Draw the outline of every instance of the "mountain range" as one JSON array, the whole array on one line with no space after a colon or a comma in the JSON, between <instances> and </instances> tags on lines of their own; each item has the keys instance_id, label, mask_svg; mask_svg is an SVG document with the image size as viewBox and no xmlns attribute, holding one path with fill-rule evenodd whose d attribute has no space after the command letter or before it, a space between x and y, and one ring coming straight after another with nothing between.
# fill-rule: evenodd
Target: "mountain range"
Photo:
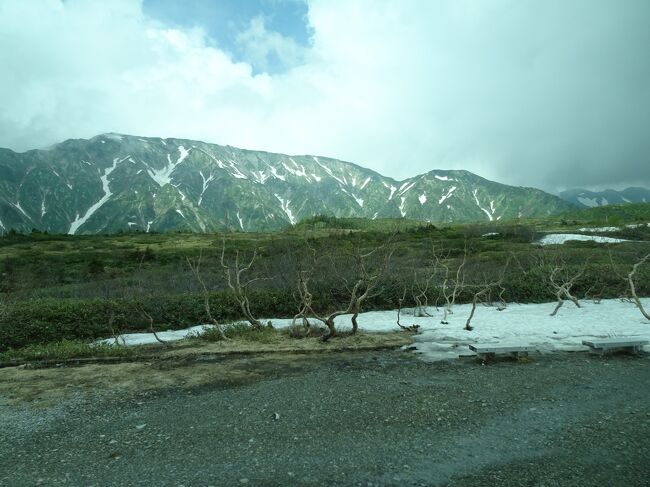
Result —
<instances>
[{"instance_id":1,"label":"mountain range","mask_svg":"<svg viewBox=\"0 0 650 487\"><path fill-rule=\"evenodd\" d=\"M490 181L464 170L437 170L399 181L352 163L326 157L306 155L296 156L240 149L184 139L140 137L110 133L87 139L70 139L46 149L18 153L8 149L0 149L0 231L29 231L33 229L58 233L79 234L110 233L122 231L156 231L185 230L204 232L223 230L260 231L278 229L318 214L372 218L401 217L431 222L468 222L544 216L574 208L572 204L538 189L510 186Z\"/></svg>"},{"instance_id":2,"label":"mountain range","mask_svg":"<svg viewBox=\"0 0 650 487\"><path fill-rule=\"evenodd\" d=\"M639 187L629 187L623 190L617 190L609 189L601 191L592 191L584 189L571 189L558 193L561 198L581 208L604 206L613 204L640 203L650 202L650 189Z\"/></svg>"}]
</instances>

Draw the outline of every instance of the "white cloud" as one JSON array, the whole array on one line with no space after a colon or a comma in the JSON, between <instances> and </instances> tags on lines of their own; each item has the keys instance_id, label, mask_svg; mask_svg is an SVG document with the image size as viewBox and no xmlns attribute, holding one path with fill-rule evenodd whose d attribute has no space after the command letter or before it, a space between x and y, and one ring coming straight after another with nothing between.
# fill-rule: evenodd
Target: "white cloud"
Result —
<instances>
[{"instance_id":1,"label":"white cloud","mask_svg":"<svg viewBox=\"0 0 650 487\"><path fill-rule=\"evenodd\" d=\"M308 49L300 45L294 40L284 36L274 31L269 31L266 27L266 21L262 15L252 18L247 29L239 33L236 37L236 41L242 52L243 59L262 71L283 71L303 62Z\"/></svg>"},{"instance_id":2,"label":"white cloud","mask_svg":"<svg viewBox=\"0 0 650 487\"><path fill-rule=\"evenodd\" d=\"M86 137L108 131L157 136L175 136L280 152L321 154L351 160L396 177L405 177L436 168L463 168L502 182L550 187L572 178L578 186L618 180L650 180L650 145L645 134L650 123L650 62L644 51L650 43L647 2L630 0L623 5L614 1L524 2L517 0L476 1L458 0L389 2L310 0L309 21L313 30L313 41L307 49L267 28L262 18L255 18L237 39L248 61L264 68L274 55L288 70L272 74L254 74L250 64L234 62L228 54L214 47L201 30L172 29L144 16L139 1L0 1L0 146L22 149L43 146L71 137Z\"/></svg>"}]
</instances>

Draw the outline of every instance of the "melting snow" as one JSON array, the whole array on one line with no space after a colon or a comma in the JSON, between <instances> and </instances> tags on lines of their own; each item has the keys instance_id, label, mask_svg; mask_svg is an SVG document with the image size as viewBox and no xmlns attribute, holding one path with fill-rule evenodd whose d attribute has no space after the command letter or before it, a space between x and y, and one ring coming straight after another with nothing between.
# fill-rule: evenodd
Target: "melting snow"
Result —
<instances>
[{"instance_id":1,"label":"melting snow","mask_svg":"<svg viewBox=\"0 0 650 487\"><path fill-rule=\"evenodd\" d=\"M442 181L455 181L455 179L444 176L434 175L434 179L435 178Z\"/></svg>"},{"instance_id":2,"label":"melting snow","mask_svg":"<svg viewBox=\"0 0 650 487\"><path fill-rule=\"evenodd\" d=\"M265 173L266 172L261 170L259 171L251 171L251 173L256 182L260 184L265 184L266 180L270 178L270 176Z\"/></svg>"},{"instance_id":3,"label":"melting snow","mask_svg":"<svg viewBox=\"0 0 650 487\"><path fill-rule=\"evenodd\" d=\"M295 225L296 221L296 219L288 205L292 202L290 200L286 200L286 201L277 194L274 194L281 204L281 207L284 212L292 225Z\"/></svg>"},{"instance_id":4,"label":"melting snow","mask_svg":"<svg viewBox=\"0 0 650 487\"><path fill-rule=\"evenodd\" d=\"M477 197L477 195L478 189L473 189L472 194L478 207L488 216L489 220L489 221L493 221L494 206L494 202L492 200L490 203L490 209L493 211L491 212L481 206Z\"/></svg>"},{"instance_id":5,"label":"melting snow","mask_svg":"<svg viewBox=\"0 0 650 487\"><path fill-rule=\"evenodd\" d=\"M16 203L12 205L19 210L24 216L31 219L29 216L21 206L19 202Z\"/></svg>"},{"instance_id":6,"label":"melting snow","mask_svg":"<svg viewBox=\"0 0 650 487\"><path fill-rule=\"evenodd\" d=\"M181 144L178 148L180 154L175 164L171 160L171 155L167 153L167 158L168 164L161 169L148 168L147 170L152 179L161 187L162 187L171 182L171 175L177 166L182 163L189 154L189 150L186 150Z\"/></svg>"},{"instance_id":7,"label":"melting snow","mask_svg":"<svg viewBox=\"0 0 650 487\"><path fill-rule=\"evenodd\" d=\"M317 181L315 182L320 182L322 179L322 177L318 176L317 175L312 173L311 176Z\"/></svg>"},{"instance_id":8,"label":"melting snow","mask_svg":"<svg viewBox=\"0 0 650 487\"><path fill-rule=\"evenodd\" d=\"M392 185L388 185L388 184L382 181L382 183L386 188L390 189L391 192L388 199L390 201L394 195L394 194L397 190L397 188L396 187Z\"/></svg>"},{"instance_id":9,"label":"melting snow","mask_svg":"<svg viewBox=\"0 0 650 487\"><path fill-rule=\"evenodd\" d=\"M599 204L597 200L597 198L588 198L579 196L578 195L577 200L584 205L590 207L595 207L599 206Z\"/></svg>"},{"instance_id":10,"label":"melting snow","mask_svg":"<svg viewBox=\"0 0 650 487\"><path fill-rule=\"evenodd\" d=\"M180 209L176 209L175 211L185 219L185 217L183 213Z\"/></svg>"},{"instance_id":11,"label":"melting snow","mask_svg":"<svg viewBox=\"0 0 650 487\"><path fill-rule=\"evenodd\" d=\"M650 339L650 327L633 304L611 299L596 304L583 300L580 308L565 305L555 317L549 316L556 303L524 304L509 304L506 309L499 311L494 307L478 306L472 321L475 330L468 332L463 328L471 309L471 304L456 305L447 325L440 324L443 312L429 307L430 317L415 317L412 310L402 309L402 322L407 325L418 324L421 332L413 336L415 351L423 360L432 361L458 358L460 354L470 354L468 344L493 344L520 343L536 347L540 353L549 353L569 351L587 351L588 347L582 345L582 340L623 337L645 340ZM374 332L397 331L396 311L373 311L359 314L357 319L361 330ZM159 337L168 342L193 336L211 328L211 325L198 325L187 329L159 332ZM136 333L117 336L118 343L125 345L157 343L152 333ZM350 315L343 315L336 319L337 329L343 331L350 328ZM293 320L289 318L270 318L275 327L282 328L290 326ZM642 303L646 309L650 307L650 298L641 298ZM116 343L116 338L107 338L97 343ZM643 350L650 353L650 346L646 345Z\"/></svg>"},{"instance_id":12,"label":"melting snow","mask_svg":"<svg viewBox=\"0 0 650 487\"><path fill-rule=\"evenodd\" d=\"M266 165L268 166L273 176L274 177L283 181L286 181L286 177L284 175L280 175L275 167L270 165L267 163Z\"/></svg>"},{"instance_id":13,"label":"melting snow","mask_svg":"<svg viewBox=\"0 0 650 487\"><path fill-rule=\"evenodd\" d=\"M317 157L313 156L314 161L325 170L328 175L343 185L346 185L347 183L346 181L342 180L334 175L331 169L320 162Z\"/></svg>"},{"instance_id":14,"label":"melting snow","mask_svg":"<svg viewBox=\"0 0 650 487\"><path fill-rule=\"evenodd\" d=\"M457 187L453 186L447 191L446 195L444 192L443 194L439 200L439 204L441 204L452 195L456 188Z\"/></svg>"},{"instance_id":15,"label":"melting snow","mask_svg":"<svg viewBox=\"0 0 650 487\"><path fill-rule=\"evenodd\" d=\"M360 190L363 190L367 184L368 184L371 179L371 177L367 177L364 181L360 187Z\"/></svg>"},{"instance_id":16,"label":"melting snow","mask_svg":"<svg viewBox=\"0 0 650 487\"><path fill-rule=\"evenodd\" d=\"M231 174L234 177L240 179L249 179L236 167L235 162L236 161L231 160L230 159L229 164L233 171Z\"/></svg>"},{"instance_id":17,"label":"melting snow","mask_svg":"<svg viewBox=\"0 0 650 487\"><path fill-rule=\"evenodd\" d=\"M122 159L114 158L112 166L109 167L104 170L104 175L100 177L104 194L101 199L91 206L81 218L77 212L76 219L71 224L67 234L74 235L79 228L81 226L112 196L110 189L108 177L114 171L118 164L125 160L130 156L127 156Z\"/></svg>"},{"instance_id":18,"label":"melting snow","mask_svg":"<svg viewBox=\"0 0 650 487\"><path fill-rule=\"evenodd\" d=\"M214 180L214 175L211 173L209 177L207 178L206 179L201 170L199 173L202 179L202 191L198 200L198 206L200 206L201 205L203 196L208 187L209 183L213 180Z\"/></svg>"},{"instance_id":19,"label":"melting snow","mask_svg":"<svg viewBox=\"0 0 650 487\"><path fill-rule=\"evenodd\" d=\"M153 222L154 221L149 221L147 223L146 232L147 234L150 230L150 227Z\"/></svg>"},{"instance_id":20,"label":"melting snow","mask_svg":"<svg viewBox=\"0 0 650 487\"><path fill-rule=\"evenodd\" d=\"M288 159L294 164L295 168L296 169L289 167L283 160L282 164L285 169L290 173L296 176L301 177L308 177L305 171L304 166L300 165L299 165L291 158Z\"/></svg>"},{"instance_id":21,"label":"melting snow","mask_svg":"<svg viewBox=\"0 0 650 487\"><path fill-rule=\"evenodd\" d=\"M244 228L243 221L241 217L240 218L240 213L238 210L236 214L238 220L239 220L240 227L242 230L243 232Z\"/></svg>"},{"instance_id":22,"label":"melting snow","mask_svg":"<svg viewBox=\"0 0 650 487\"><path fill-rule=\"evenodd\" d=\"M427 200L427 198L425 194L423 194L419 196L418 199L421 205L423 205Z\"/></svg>"},{"instance_id":23,"label":"melting snow","mask_svg":"<svg viewBox=\"0 0 650 487\"><path fill-rule=\"evenodd\" d=\"M541 245L562 244L568 241L576 240L581 241L592 241L600 243L617 243L629 241L629 240L607 237L592 235L570 234L547 234L538 241L537 243Z\"/></svg>"},{"instance_id":24,"label":"melting snow","mask_svg":"<svg viewBox=\"0 0 650 487\"><path fill-rule=\"evenodd\" d=\"M402 195L406 193L408 191L415 185L415 181L414 181L410 183L406 186L405 188L403 184L400 188L400 195Z\"/></svg>"},{"instance_id":25,"label":"melting snow","mask_svg":"<svg viewBox=\"0 0 650 487\"><path fill-rule=\"evenodd\" d=\"M45 215L47 211L45 205L45 197L43 197L41 208L41 218Z\"/></svg>"}]
</instances>

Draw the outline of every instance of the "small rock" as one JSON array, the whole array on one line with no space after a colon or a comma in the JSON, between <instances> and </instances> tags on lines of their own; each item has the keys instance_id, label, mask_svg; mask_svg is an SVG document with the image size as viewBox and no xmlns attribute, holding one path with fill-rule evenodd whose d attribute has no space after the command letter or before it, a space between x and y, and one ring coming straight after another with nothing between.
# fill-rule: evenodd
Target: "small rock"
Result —
<instances>
[{"instance_id":1,"label":"small rock","mask_svg":"<svg viewBox=\"0 0 650 487\"><path fill-rule=\"evenodd\" d=\"M146 423L144 424L140 424L135 427L137 430L141 430L145 428L146 427Z\"/></svg>"},{"instance_id":2,"label":"small rock","mask_svg":"<svg viewBox=\"0 0 650 487\"><path fill-rule=\"evenodd\" d=\"M272 420L276 421L280 419L280 414L276 412L272 414Z\"/></svg>"}]
</instances>

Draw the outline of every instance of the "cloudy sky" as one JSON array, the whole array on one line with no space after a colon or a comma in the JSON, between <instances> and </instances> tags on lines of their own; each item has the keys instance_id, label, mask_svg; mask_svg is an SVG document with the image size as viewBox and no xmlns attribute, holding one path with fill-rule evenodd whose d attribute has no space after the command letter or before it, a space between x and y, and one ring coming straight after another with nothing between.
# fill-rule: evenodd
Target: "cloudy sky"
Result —
<instances>
[{"instance_id":1,"label":"cloudy sky","mask_svg":"<svg viewBox=\"0 0 650 487\"><path fill-rule=\"evenodd\" d=\"M20 150L43 147L68 138L88 137L105 132L185 138L293 154L319 154L352 161L398 179L435 169L466 169L493 180L554 191L570 187L600 188L650 184L650 0L33 0L0 0L0 146Z\"/></svg>"}]
</instances>

